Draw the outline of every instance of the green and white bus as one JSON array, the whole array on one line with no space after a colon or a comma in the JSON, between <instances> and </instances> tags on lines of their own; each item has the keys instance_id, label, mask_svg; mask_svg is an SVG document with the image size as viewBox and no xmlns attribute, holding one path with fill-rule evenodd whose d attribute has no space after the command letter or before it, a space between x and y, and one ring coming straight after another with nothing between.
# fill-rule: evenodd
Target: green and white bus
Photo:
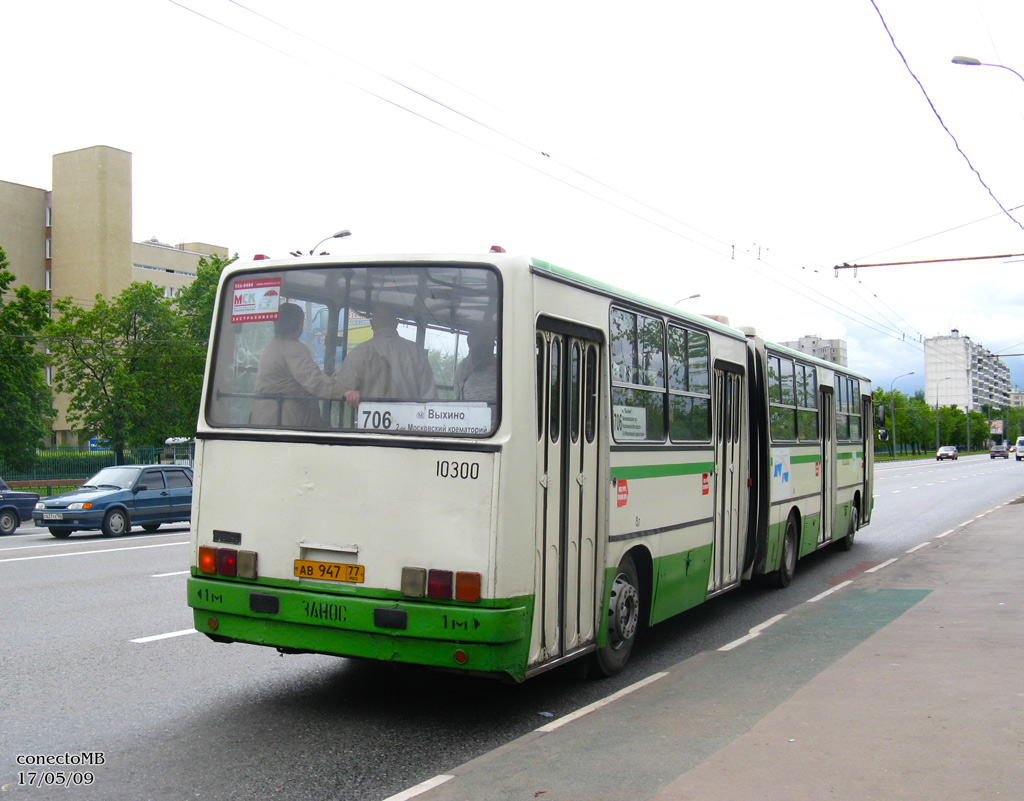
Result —
<instances>
[{"instance_id":1,"label":"green and white bus","mask_svg":"<svg viewBox=\"0 0 1024 801\"><path fill-rule=\"evenodd\" d=\"M622 670L640 628L664 620L758 576L788 585L800 557L832 544L847 549L872 510L872 406L869 380L842 367L776 346L728 325L630 294L536 259L495 252L481 255L397 255L235 263L224 269L218 293L196 442L191 574L187 593L197 629L216 641L267 645L286 653L317 653L419 664L521 680L574 659L586 658L605 676ZM353 377L358 349L369 346L367 321L384 306L398 319L397 334L429 361L434 386L412 398L377 386L372 397ZM318 373L314 389L267 392L259 364L284 304L301 307L306 324L301 339ZM482 330L490 377L475 394L465 393L469 343ZM312 408L313 414L288 415L296 402ZM376 362L377 374L403 365ZM356 405L343 392L363 388Z\"/></svg>"}]
</instances>

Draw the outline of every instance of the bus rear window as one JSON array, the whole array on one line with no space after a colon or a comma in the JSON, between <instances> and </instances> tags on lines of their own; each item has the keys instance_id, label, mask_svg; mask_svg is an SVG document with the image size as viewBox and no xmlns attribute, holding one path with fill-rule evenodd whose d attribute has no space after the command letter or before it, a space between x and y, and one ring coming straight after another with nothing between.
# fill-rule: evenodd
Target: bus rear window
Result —
<instances>
[{"instance_id":1,"label":"bus rear window","mask_svg":"<svg viewBox=\"0 0 1024 801\"><path fill-rule=\"evenodd\" d=\"M479 437L492 435L500 419L500 294L498 273L489 267L434 264L336 265L235 273L225 281L214 332L214 355L208 368L206 420L212 426L313 431L339 431Z\"/></svg>"}]
</instances>

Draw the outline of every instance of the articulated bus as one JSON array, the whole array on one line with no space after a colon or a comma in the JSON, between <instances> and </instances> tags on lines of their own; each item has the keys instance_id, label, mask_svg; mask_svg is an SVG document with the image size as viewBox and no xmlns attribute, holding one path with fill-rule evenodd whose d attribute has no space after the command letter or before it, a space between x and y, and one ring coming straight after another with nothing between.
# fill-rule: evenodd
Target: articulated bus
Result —
<instances>
[{"instance_id":1,"label":"articulated bus","mask_svg":"<svg viewBox=\"0 0 1024 801\"><path fill-rule=\"evenodd\" d=\"M527 256L397 255L235 263L225 269L218 292L195 450L196 477L188 599L197 629L217 642L268 645L284 653L316 653L432 666L520 681L573 659L586 658L596 674L613 675L625 665L639 631L758 577L783 587L792 580L799 558L829 545L847 549L872 513L873 414L869 379L847 369L770 343L715 320L656 303ZM305 372L301 389L274 388L261 378L286 305L302 309L302 332L288 346ZM385 308L404 343L405 360L373 361L366 353ZM413 398L382 378L426 361L434 379ZM470 393L466 374L475 335L479 363L493 372ZM377 373L369 383L355 377L359 362Z\"/></svg>"}]
</instances>

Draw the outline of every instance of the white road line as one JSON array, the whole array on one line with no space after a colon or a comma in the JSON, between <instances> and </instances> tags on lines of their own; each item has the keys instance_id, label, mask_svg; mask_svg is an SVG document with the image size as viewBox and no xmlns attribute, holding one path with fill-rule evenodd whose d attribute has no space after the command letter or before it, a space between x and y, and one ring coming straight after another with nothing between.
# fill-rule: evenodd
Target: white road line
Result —
<instances>
[{"instance_id":1,"label":"white road line","mask_svg":"<svg viewBox=\"0 0 1024 801\"><path fill-rule=\"evenodd\" d=\"M76 556L89 555L101 553L119 552L144 549L166 547L178 545L188 545L190 542L182 542L157 544L138 546L133 546L122 548L111 548L59 554L49 554L26 557L18 557L6 559L0 559L0 563L52 558L58 558Z\"/></svg>"},{"instance_id":2,"label":"white road line","mask_svg":"<svg viewBox=\"0 0 1024 801\"><path fill-rule=\"evenodd\" d=\"M23 546L16 546L0 549L0 553L5 553L9 551L46 548L59 547L66 546L69 541L65 541ZM105 544L111 541L105 537L103 540L90 542L86 540L76 540L81 544ZM124 541L132 541L140 539L144 536L147 540L151 539L153 535L141 535L136 537L124 538ZM75 540L71 540L70 542L77 542ZM187 539L181 542L188 542ZM173 543L164 543L168 545Z\"/></svg>"},{"instance_id":3,"label":"white road line","mask_svg":"<svg viewBox=\"0 0 1024 801\"><path fill-rule=\"evenodd\" d=\"M427 780L413 787L385 799L383 801L407 801L454 778L453 775L442 774Z\"/></svg>"},{"instance_id":4,"label":"white road line","mask_svg":"<svg viewBox=\"0 0 1024 801\"><path fill-rule=\"evenodd\" d=\"M134 643L147 643L197 633L199 632L193 628L184 630L134 639L129 642Z\"/></svg>"},{"instance_id":5,"label":"white road line","mask_svg":"<svg viewBox=\"0 0 1024 801\"><path fill-rule=\"evenodd\" d=\"M167 577L183 575L189 575L191 571L189 569L184 571L179 571L157 574L152 574L151 577L154 578Z\"/></svg>"},{"instance_id":6,"label":"white road line","mask_svg":"<svg viewBox=\"0 0 1024 801\"><path fill-rule=\"evenodd\" d=\"M871 573L876 572L898 561L898 558L892 558L888 560L881 563L880 564L866 570L865 569L865 573Z\"/></svg>"},{"instance_id":7,"label":"white road line","mask_svg":"<svg viewBox=\"0 0 1024 801\"><path fill-rule=\"evenodd\" d=\"M541 727L534 731L545 734L553 731L645 686L668 675L668 672L658 672L603 699L591 704ZM384 801L408 801L454 778L454 774L440 774L417 785L384 799Z\"/></svg>"},{"instance_id":8,"label":"white road line","mask_svg":"<svg viewBox=\"0 0 1024 801\"><path fill-rule=\"evenodd\" d=\"M919 544L908 550L904 553L910 554L931 544L929 540L928 542L924 542Z\"/></svg>"},{"instance_id":9,"label":"white road line","mask_svg":"<svg viewBox=\"0 0 1024 801\"><path fill-rule=\"evenodd\" d=\"M668 672L660 672L650 676L613 694L536 729L537 732L547 733L555 730L596 710L614 701L666 676Z\"/></svg>"},{"instance_id":10,"label":"white road line","mask_svg":"<svg viewBox=\"0 0 1024 801\"><path fill-rule=\"evenodd\" d=\"M721 647L716 650L723 651L730 651L755 638L767 628L785 617L785 614L780 614L750 629L748 634Z\"/></svg>"},{"instance_id":11,"label":"white road line","mask_svg":"<svg viewBox=\"0 0 1024 801\"><path fill-rule=\"evenodd\" d=\"M852 580L847 580L824 592L814 597L807 600L807 603L814 603L828 596L853 583Z\"/></svg>"}]
</instances>

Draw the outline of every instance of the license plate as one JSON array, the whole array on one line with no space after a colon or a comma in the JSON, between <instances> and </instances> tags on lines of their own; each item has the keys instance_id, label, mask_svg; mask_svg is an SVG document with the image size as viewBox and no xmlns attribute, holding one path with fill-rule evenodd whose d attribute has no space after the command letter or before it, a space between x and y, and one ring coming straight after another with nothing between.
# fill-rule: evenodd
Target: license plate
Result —
<instances>
[{"instance_id":1,"label":"license plate","mask_svg":"<svg viewBox=\"0 0 1024 801\"><path fill-rule=\"evenodd\" d=\"M42 520L59 521L63 519L63 515L60 513L44 513L42 516Z\"/></svg>"},{"instance_id":2,"label":"license plate","mask_svg":"<svg viewBox=\"0 0 1024 801\"><path fill-rule=\"evenodd\" d=\"M364 583L364 566L357 564L348 564L303 560L294 560L294 575L300 578L317 579L353 583Z\"/></svg>"}]
</instances>

